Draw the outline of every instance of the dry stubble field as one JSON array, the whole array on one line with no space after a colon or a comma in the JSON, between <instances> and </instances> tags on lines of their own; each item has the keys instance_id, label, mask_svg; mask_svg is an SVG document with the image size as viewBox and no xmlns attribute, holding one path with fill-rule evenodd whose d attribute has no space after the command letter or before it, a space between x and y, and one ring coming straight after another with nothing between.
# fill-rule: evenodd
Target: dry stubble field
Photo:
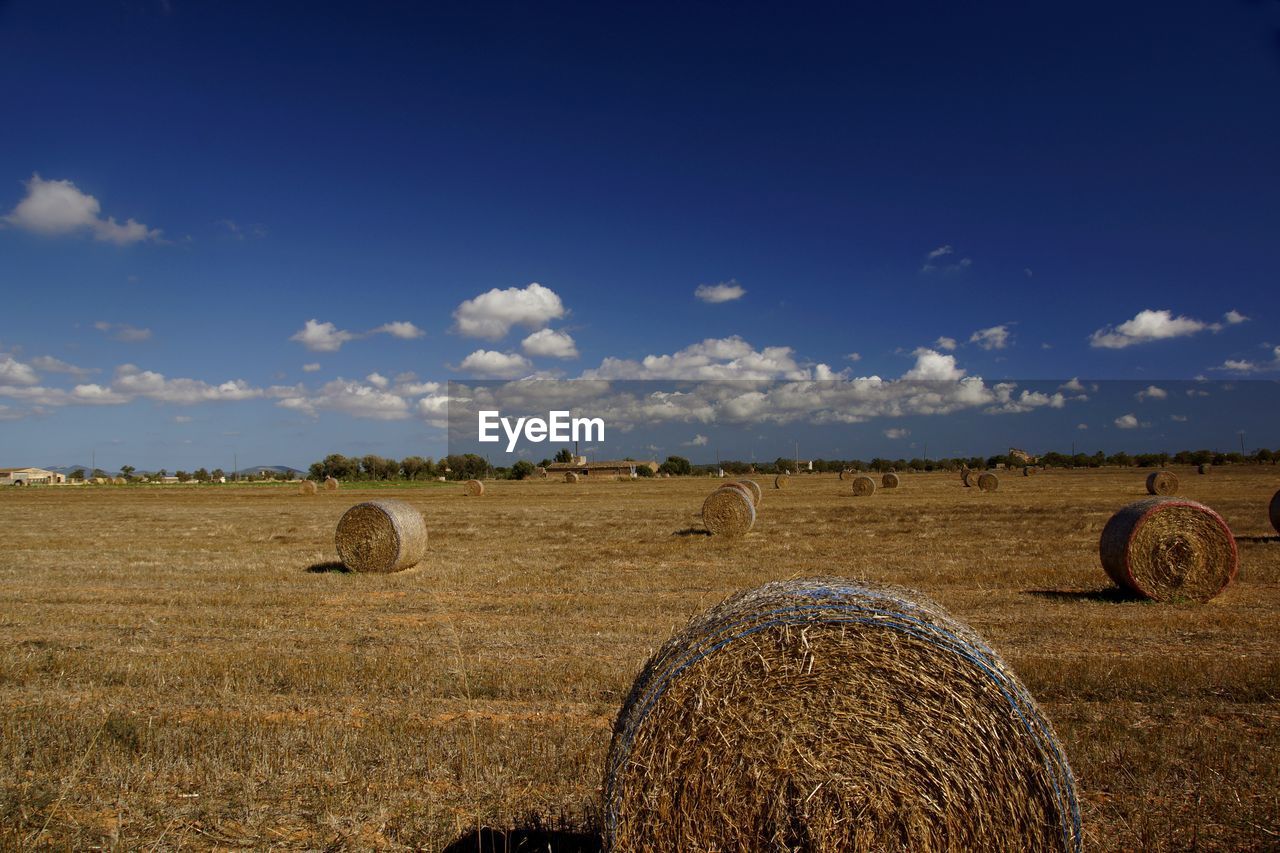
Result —
<instances>
[{"instance_id":1,"label":"dry stubble field","mask_svg":"<svg viewBox=\"0 0 1280 853\"><path fill-rule=\"evenodd\" d=\"M788 491L767 490L754 533L734 542L698 535L698 509L712 481L488 483L484 497L464 498L458 485L299 495L288 487L112 487L8 489L0 497L0 847L157 849L283 847L477 849L480 826L587 829L538 837L589 849L610 725L633 678L651 651L693 614L736 590L776 578L834 573L922 589L982 633L1016 670L1055 724L1078 777L1089 848L1107 850L1276 849L1280 841L1280 548L1265 512L1280 468L1218 470L1206 477L1181 468L1182 494L1217 508L1242 540L1238 584L1205 606L1131 602L1111 592L1095 551L1100 530L1113 510L1144 495L1141 471L1076 471L1005 477L994 495L963 488L954 474L903 475L901 488L855 499L835 476L793 477ZM354 575L332 571L334 525L348 505L371 496L403 498L423 510L433 537L427 561L397 575Z\"/></svg>"}]
</instances>

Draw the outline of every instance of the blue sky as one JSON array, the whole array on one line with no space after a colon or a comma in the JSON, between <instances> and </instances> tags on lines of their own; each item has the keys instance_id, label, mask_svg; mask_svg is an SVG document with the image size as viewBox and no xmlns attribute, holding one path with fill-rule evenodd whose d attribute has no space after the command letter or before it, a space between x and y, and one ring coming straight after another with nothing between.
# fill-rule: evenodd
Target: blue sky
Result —
<instances>
[{"instance_id":1,"label":"blue sky","mask_svg":"<svg viewBox=\"0 0 1280 853\"><path fill-rule=\"evenodd\" d=\"M534 376L632 378L924 378L1161 380L1280 378L1275 302L1280 211L1280 4L1199 2L1117 10L1113 4L915 4L908 7L553 4L202 4L138 1L114 3L0 3L0 75L12 83L0 92L0 284L7 299L0 339L0 464L85 463L158 467L307 463L329 452L439 455L445 448L440 409L446 380ZM1055 441L1028 425L1025 444Z\"/></svg>"}]
</instances>

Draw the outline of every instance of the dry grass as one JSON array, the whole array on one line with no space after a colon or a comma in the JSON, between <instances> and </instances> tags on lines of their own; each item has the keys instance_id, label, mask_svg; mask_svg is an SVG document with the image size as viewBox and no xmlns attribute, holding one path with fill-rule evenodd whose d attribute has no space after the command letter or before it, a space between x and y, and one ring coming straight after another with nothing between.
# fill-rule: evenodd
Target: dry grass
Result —
<instances>
[{"instance_id":1,"label":"dry grass","mask_svg":"<svg viewBox=\"0 0 1280 853\"><path fill-rule=\"evenodd\" d=\"M1223 469L1184 481L1183 493L1218 510L1241 538L1239 582L1207 604L1154 604L1117 595L1097 560L1098 536L1112 513L1145 492L1135 471L1049 471L1004 483L997 497L957 488L954 474L904 475L904 487L858 503L836 476L794 476L748 535L734 539L691 535L711 480L642 480L567 491L552 481L492 482L483 502L457 501L455 488L348 490L300 502L291 487L40 488L0 490L0 802L0 848L302 847L442 849L488 825L593 826L612 721L638 669L673 630L734 591L775 579L831 573L918 588L978 631L1011 666L1054 723L1079 781L1088 847L1103 850L1268 850L1280 843L1280 544L1267 519L1280 468ZM431 549L419 567L387 576L334 572L333 530L352 502L388 496L406 500L425 513Z\"/></svg>"}]
</instances>

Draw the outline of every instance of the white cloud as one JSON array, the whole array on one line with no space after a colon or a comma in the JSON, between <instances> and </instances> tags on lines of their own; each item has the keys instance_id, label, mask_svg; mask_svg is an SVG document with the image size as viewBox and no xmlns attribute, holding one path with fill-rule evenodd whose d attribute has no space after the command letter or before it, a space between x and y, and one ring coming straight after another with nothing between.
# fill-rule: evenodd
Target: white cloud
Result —
<instances>
[{"instance_id":1,"label":"white cloud","mask_svg":"<svg viewBox=\"0 0 1280 853\"><path fill-rule=\"evenodd\" d=\"M1148 426L1149 424L1142 422L1133 414L1129 413L1116 418L1113 424L1120 429L1134 429Z\"/></svg>"},{"instance_id":2,"label":"white cloud","mask_svg":"<svg viewBox=\"0 0 1280 853\"><path fill-rule=\"evenodd\" d=\"M703 380L752 379L811 379L813 371L799 363L791 347L768 347L758 350L737 335L726 338L709 338L671 354L645 356L641 361L612 358L604 358L599 367L584 371L581 377L589 379L680 379Z\"/></svg>"},{"instance_id":3,"label":"white cloud","mask_svg":"<svg viewBox=\"0 0 1280 853\"><path fill-rule=\"evenodd\" d=\"M343 413L354 417L379 420L400 420L411 416L410 405L402 396L370 385L339 378L329 382L313 393L300 389L294 389L295 393L285 395L278 401L277 406L316 417L320 411L331 411Z\"/></svg>"},{"instance_id":4,"label":"white cloud","mask_svg":"<svg viewBox=\"0 0 1280 853\"><path fill-rule=\"evenodd\" d=\"M1135 398L1140 402L1149 399L1158 399L1160 400L1167 399L1168 395L1167 391L1154 385L1151 385L1135 394Z\"/></svg>"},{"instance_id":5,"label":"white cloud","mask_svg":"<svg viewBox=\"0 0 1280 853\"><path fill-rule=\"evenodd\" d=\"M162 232L158 229L151 229L131 218L123 224L117 223L113 217L101 218L101 204L95 197L81 191L70 180L44 180L37 173L25 184L28 193L2 221L27 231L50 236L70 234L83 231L91 233L96 240L123 245L145 241L161 241Z\"/></svg>"},{"instance_id":6,"label":"white cloud","mask_svg":"<svg viewBox=\"0 0 1280 853\"><path fill-rule=\"evenodd\" d=\"M996 404L985 411L990 414L1023 413L1039 408L1063 409L1066 404L1066 397L1060 392L1051 394L1025 389L1019 394L1015 394L1016 383L999 383L992 388Z\"/></svg>"},{"instance_id":7,"label":"white cloud","mask_svg":"<svg viewBox=\"0 0 1280 853\"><path fill-rule=\"evenodd\" d=\"M93 405L116 405L130 402L131 398L108 387L102 386L96 383L76 385L69 394L67 399L60 402Z\"/></svg>"},{"instance_id":8,"label":"white cloud","mask_svg":"<svg viewBox=\"0 0 1280 853\"><path fill-rule=\"evenodd\" d=\"M916 358L916 365L906 372L902 378L909 380L928 382L940 382L957 381L965 376L966 370L957 367L955 356L943 354L929 348L918 348L913 354Z\"/></svg>"},{"instance_id":9,"label":"white cloud","mask_svg":"<svg viewBox=\"0 0 1280 853\"><path fill-rule=\"evenodd\" d=\"M910 430L903 428L894 427L896 428L888 428L882 431L885 437L894 440L902 439L910 435Z\"/></svg>"},{"instance_id":10,"label":"white cloud","mask_svg":"<svg viewBox=\"0 0 1280 853\"><path fill-rule=\"evenodd\" d=\"M405 321L393 321L371 330L371 334L384 333L396 338L408 340L423 337L426 333L411 322Z\"/></svg>"},{"instance_id":11,"label":"white cloud","mask_svg":"<svg viewBox=\"0 0 1280 853\"><path fill-rule=\"evenodd\" d=\"M1244 374L1270 372L1280 370L1280 346L1275 346L1271 353L1272 357L1269 362L1257 362L1246 359L1229 359L1219 366L1210 369L1212 370Z\"/></svg>"},{"instance_id":12,"label":"white cloud","mask_svg":"<svg viewBox=\"0 0 1280 853\"><path fill-rule=\"evenodd\" d=\"M153 332L148 328L137 327L127 323L111 323L104 321L94 322L94 328L111 336L114 340L133 343L149 340Z\"/></svg>"},{"instance_id":13,"label":"white cloud","mask_svg":"<svg viewBox=\"0 0 1280 853\"><path fill-rule=\"evenodd\" d=\"M130 398L142 397L168 403L192 403L245 400L264 397L264 390L251 386L243 380L232 380L215 385L198 380L186 378L168 379L158 372L141 370L134 365L126 364L117 368L110 390Z\"/></svg>"},{"instance_id":14,"label":"white cloud","mask_svg":"<svg viewBox=\"0 0 1280 853\"><path fill-rule=\"evenodd\" d=\"M355 334L338 328L331 322L321 322L313 318L306 321L303 328L291 336L290 340L301 343L309 350L317 352L334 352L339 350L343 344L356 338Z\"/></svg>"},{"instance_id":15,"label":"white cloud","mask_svg":"<svg viewBox=\"0 0 1280 853\"><path fill-rule=\"evenodd\" d=\"M541 328L552 320L562 318L566 311L559 296L554 291L535 282L522 289L513 287L502 290L496 288L461 303L454 312L456 328L462 335L496 340L505 336L513 326L520 325L532 329Z\"/></svg>"},{"instance_id":16,"label":"white cloud","mask_svg":"<svg viewBox=\"0 0 1280 853\"><path fill-rule=\"evenodd\" d=\"M306 373L318 372L321 368L321 364L317 362L303 364L302 369Z\"/></svg>"},{"instance_id":17,"label":"white cloud","mask_svg":"<svg viewBox=\"0 0 1280 853\"><path fill-rule=\"evenodd\" d=\"M949 244L947 244L930 251L926 254L929 260L934 260L941 257L953 254L955 249Z\"/></svg>"},{"instance_id":18,"label":"white cloud","mask_svg":"<svg viewBox=\"0 0 1280 853\"><path fill-rule=\"evenodd\" d=\"M1188 418L1183 415L1175 415L1170 415L1170 419L1175 422L1182 423L1187 422Z\"/></svg>"},{"instance_id":19,"label":"white cloud","mask_svg":"<svg viewBox=\"0 0 1280 853\"><path fill-rule=\"evenodd\" d=\"M1229 325L1234 325L1243 323L1248 321L1250 318L1233 309L1224 314L1225 322Z\"/></svg>"},{"instance_id":20,"label":"white cloud","mask_svg":"<svg viewBox=\"0 0 1280 853\"><path fill-rule=\"evenodd\" d=\"M51 356L41 356L31 359L31 365L38 370L46 372L68 374L80 379L86 378L93 373L99 372L95 369L82 368Z\"/></svg>"},{"instance_id":21,"label":"white cloud","mask_svg":"<svg viewBox=\"0 0 1280 853\"><path fill-rule=\"evenodd\" d=\"M186 424L192 422L193 418L191 416L183 415L175 415L172 421L176 424Z\"/></svg>"},{"instance_id":22,"label":"white cloud","mask_svg":"<svg viewBox=\"0 0 1280 853\"><path fill-rule=\"evenodd\" d=\"M940 271L944 273L954 273L969 268L972 263L970 258L965 257L954 263L939 263L940 259L946 258L954 255L956 250L948 244L935 248L927 253L925 262L921 268L921 273L931 273Z\"/></svg>"},{"instance_id":23,"label":"white cloud","mask_svg":"<svg viewBox=\"0 0 1280 853\"><path fill-rule=\"evenodd\" d=\"M1185 316L1174 317L1171 311L1164 309L1156 310L1148 309L1139 312L1135 317L1113 328L1105 327L1094 332L1090 338L1091 347L1117 349L1150 342L1188 336L1210 328L1210 324Z\"/></svg>"},{"instance_id":24,"label":"white cloud","mask_svg":"<svg viewBox=\"0 0 1280 853\"><path fill-rule=\"evenodd\" d=\"M858 362L862 360L862 355L857 352L852 352L845 355L845 359L851 362Z\"/></svg>"},{"instance_id":25,"label":"white cloud","mask_svg":"<svg viewBox=\"0 0 1280 853\"><path fill-rule=\"evenodd\" d=\"M373 372L366 377L366 381L376 388L385 389L389 386L390 380L386 377L376 372Z\"/></svg>"},{"instance_id":26,"label":"white cloud","mask_svg":"<svg viewBox=\"0 0 1280 853\"><path fill-rule=\"evenodd\" d=\"M696 434L691 440L682 443L683 446L696 447L701 447L705 446L709 443L709 439L706 435Z\"/></svg>"},{"instance_id":27,"label":"white cloud","mask_svg":"<svg viewBox=\"0 0 1280 853\"><path fill-rule=\"evenodd\" d=\"M1079 430L1087 430L1089 426L1085 423L1078 423L1076 429Z\"/></svg>"},{"instance_id":28,"label":"white cloud","mask_svg":"<svg viewBox=\"0 0 1280 853\"><path fill-rule=\"evenodd\" d=\"M945 336L941 336L937 340L934 345L937 349L947 351L955 351L958 345L957 341L953 338Z\"/></svg>"},{"instance_id":29,"label":"white cloud","mask_svg":"<svg viewBox=\"0 0 1280 853\"><path fill-rule=\"evenodd\" d=\"M713 304L722 303L739 299L746 294L745 289L734 280L713 284L702 284L696 288L694 294L696 298L704 302Z\"/></svg>"},{"instance_id":30,"label":"white cloud","mask_svg":"<svg viewBox=\"0 0 1280 853\"><path fill-rule=\"evenodd\" d=\"M522 348L527 355L537 357L550 357L564 359L578 358L579 354L572 337L566 332L549 329L542 329L527 336L522 342Z\"/></svg>"},{"instance_id":31,"label":"white cloud","mask_svg":"<svg viewBox=\"0 0 1280 853\"><path fill-rule=\"evenodd\" d=\"M9 356L2 356L0 360L0 384L35 385L39 380L37 373L30 365L18 361Z\"/></svg>"},{"instance_id":32,"label":"white cloud","mask_svg":"<svg viewBox=\"0 0 1280 853\"><path fill-rule=\"evenodd\" d=\"M983 350L997 350L1006 348L1010 337L1010 333L1006 325L1000 325L976 331L970 336L969 343L977 343Z\"/></svg>"},{"instance_id":33,"label":"white cloud","mask_svg":"<svg viewBox=\"0 0 1280 853\"><path fill-rule=\"evenodd\" d=\"M483 378L514 378L529 371L532 366L529 360L518 354L478 349L463 359L458 369Z\"/></svg>"}]
</instances>

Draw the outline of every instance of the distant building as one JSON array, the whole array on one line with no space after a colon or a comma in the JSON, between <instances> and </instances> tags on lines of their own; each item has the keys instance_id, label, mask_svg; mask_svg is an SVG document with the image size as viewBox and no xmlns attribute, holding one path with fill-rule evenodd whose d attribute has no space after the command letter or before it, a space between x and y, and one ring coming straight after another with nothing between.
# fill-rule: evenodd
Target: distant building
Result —
<instances>
[{"instance_id":1,"label":"distant building","mask_svg":"<svg viewBox=\"0 0 1280 853\"><path fill-rule=\"evenodd\" d=\"M40 485L63 484L67 481L65 475L44 469L29 467L24 468L0 468L0 486L9 485L21 486L28 485Z\"/></svg>"},{"instance_id":2,"label":"distant building","mask_svg":"<svg viewBox=\"0 0 1280 853\"><path fill-rule=\"evenodd\" d=\"M553 462L547 466L546 471L551 475L573 472L583 476L634 476L637 468L642 467L648 468L651 472L656 473L659 467L657 461L647 460L609 460L588 462L585 457L578 456L573 462Z\"/></svg>"}]
</instances>

